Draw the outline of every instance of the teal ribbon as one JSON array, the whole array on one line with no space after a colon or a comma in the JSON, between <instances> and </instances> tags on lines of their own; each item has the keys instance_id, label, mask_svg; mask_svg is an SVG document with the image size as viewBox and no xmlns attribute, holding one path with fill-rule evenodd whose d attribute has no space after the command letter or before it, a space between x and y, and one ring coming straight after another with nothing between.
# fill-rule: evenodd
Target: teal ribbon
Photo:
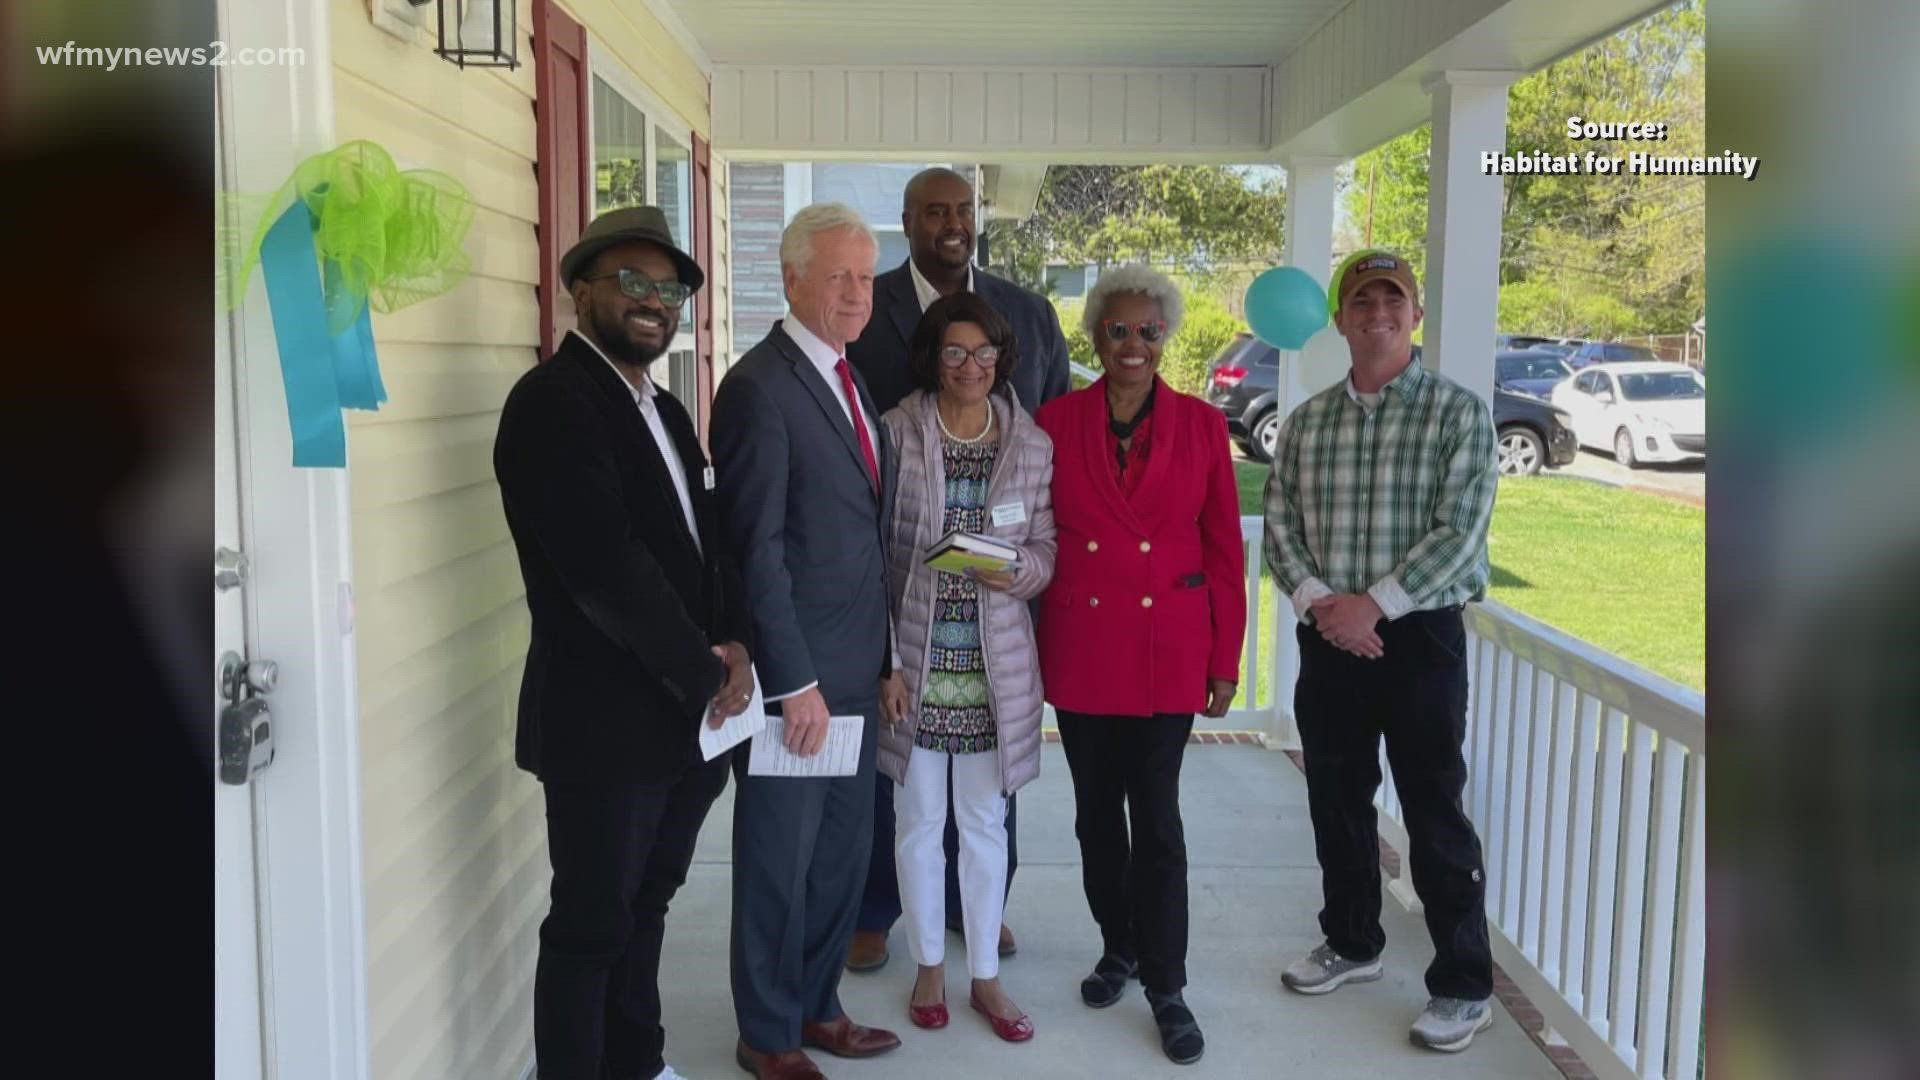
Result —
<instances>
[{"instance_id":1,"label":"teal ribbon","mask_svg":"<svg viewBox=\"0 0 1920 1080\"><path fill-rule=\"evenodd\" d=\"M329 329L328 296L339 296L341 291L324 286L339 279L339 268L329 261L324 279L313 240L314 221L305 202L297 199L269 230L261 245L261 260L283 376L296 467L345 467L346 445L342 407L376 410L388 397L379 372L368 307L362 300L356 317L338 335Z\"/></svg>"}]
</instances>

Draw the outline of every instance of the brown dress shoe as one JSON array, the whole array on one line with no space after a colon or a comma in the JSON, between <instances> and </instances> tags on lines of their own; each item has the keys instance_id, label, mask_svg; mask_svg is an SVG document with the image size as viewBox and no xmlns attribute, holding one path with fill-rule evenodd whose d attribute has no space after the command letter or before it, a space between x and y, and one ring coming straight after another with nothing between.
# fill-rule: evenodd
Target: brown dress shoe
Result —
<instances>
[{"instance_id":1,"label":"brown dress shoe","mask_svg":"<svg viewBox=\"0 0 1920 1080\"><path fill-rule=\"evenodd\" d=\"M875 931L855 931L850 944L846 964L847 971L864 972L877 970L885 965L889 958L887 933Z\"/></svg>"},{"instance_id":2,"label":"brown dress shoe","mask_svg":"<svg viewBox=\"0 0 1920 1080\"><path fill-rule=\"evenodd\" d=\"M902 1041L892 1031L865 1027L854 1023L843 1014L833 1022L805 1024L802 1029L802 1042L804 1046L820 1049L836 1056L847 1058L863 1058L875 1056L900 1046Z\"/></svg>"},{"instance_id":3,"label":"brown dress shoe","mask_svg":"<svg viewBox=\"0 0 1920 1080\"><path fill-rule=\"evenodd\" d=\"M1017 951L1017 945L1010 928L1003 923L1000 929L998 944L998 955L1003 958L1013 956Z\"/></svg>"},{"instance_id":4,"label":"brown dress shoe","mask_svg":"<svg viewBox=\"0 0 1920 1080\"><path fill-rule=\"evenodd\" d=\"M802 1050L797 1049L773 1053L764 1053L751 1049L741 1040L736 1045L736 1060L742 1069L753 1074L760 1080L826 1080L825 1076Z\"/></svg>"}]
</instances>

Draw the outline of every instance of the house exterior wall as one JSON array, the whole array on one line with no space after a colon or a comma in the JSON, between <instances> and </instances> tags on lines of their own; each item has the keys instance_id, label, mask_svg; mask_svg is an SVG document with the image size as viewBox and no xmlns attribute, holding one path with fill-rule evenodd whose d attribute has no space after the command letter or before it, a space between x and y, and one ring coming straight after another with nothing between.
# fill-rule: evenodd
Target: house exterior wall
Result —
<instances>
[{"instance_id":1,"label":"house exterior wall","mask_svg":"<svg viewBox=\"0 0 1920 1080\"><path fill-rule=\"evenodd\" d=\"M549 871L540 785L512 763L516 703L530 628L521 577L494 479L490 455L501 406L514 381L538 360L539 322L533 0L518 0L519 69L460 69L432 54L431 29L408 43L373 26L365 0L330 0L337 139L370 138L390 150L401 167L437 168L468 186L477 206L467 243L472 276L445 296L373 320L389 401L378 413L349 412L368 979L368 1031L372 1074L383 1079L519 1077L532 1056L532 993L539 923L545 913ZM710 124L705 77L640 3L568 0L560 5L605 47L595 63L617 62L704 135Z\"/></svg>"}]
</instances>

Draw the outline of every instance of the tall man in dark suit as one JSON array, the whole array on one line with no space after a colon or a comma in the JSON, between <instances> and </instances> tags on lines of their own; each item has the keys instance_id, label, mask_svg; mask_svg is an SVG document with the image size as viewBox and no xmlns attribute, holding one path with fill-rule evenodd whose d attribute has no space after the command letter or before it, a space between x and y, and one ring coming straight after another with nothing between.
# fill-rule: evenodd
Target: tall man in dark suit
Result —
<instances>
[{"instance_id":1,"label":"tall man in dark suit","mask_svg":"<svg viewBox=\"0 0 1920 1080\"><path fill-rule=\"evenodd\" d=\"M899 1046L897 1035L853 1024L839 1004L838 982L868 866L881 680L890 672L890 626L884 527L889 512L891 463L878 411L844 352L871 315L876 240L856 213L841 204L808 206L793 218L781 240L781 263L790 314L731 369L716 395L712 436L728 543L741 561L765 698L783 717L788 747L807 757L823 746L832 714L863 717L857 772L847 777L796 778L748 776L746 753L737 754L733 844L732 987L740 1035L736 1060L759 1077L804 1080L822 1075L801 1047L816 1047L843 1057L867 1057Z\"/></svg>"},{"instance_id":2,"label":"tall man in dark suit","mask_svg":"<svg viewBox=\"0 0 1920 1080\"><path fill-rule=\"evenodd\" d=\"M696 736L703 718L715 726L745 709L752 690L745 596L719 533L711 476L690 419L676 398L651 383L646 368L669 348L686 298L703 283L703 271L673 243L662 211L645 206L615 211L596 219L560 262L580 320L548 361L522 376L504 404L493 461L524 580L532 627L519 704L515 760L544 784L552 878L550 913L542 924L535 990L535 1034L539 1076L556 1080L678 1077L664 1059L657 975L668 903L685 878L700 826L726 781L726 760L703 763Z\"/></svg>"},{"instance_id":3,"label":"tall man in dark suit","mask_svg":"<svg viewBox=\"0 0 1920 1080\"><path fill-rule=\"evenodd\" d=\"M875 279L876 316L848 350L849 360L866 378L880 412L889 411L914 388L908 349L913 330L927 307L941 297L963 290L975 292L1011 324L1021 359L1008 384L1028 414L1071 388L1068 348L1054 308L1044 297L972 266L975 236L974 191L966 179L948 168L931 168L914 175L905 189L902 224L910 246L909 260ZM859 916L845 964L852 971L878 970L888 959L887 937L902 911L892 840L894 829L894 784L885 775L876 776L874 844ZM959 930L958 837L950 799L945 833L947 910L950 928ZM1008 892L1017 864L1015 798L1007 797ZM998 950L1003 957L1016 951L1014 935L1002 924Z\"/></svg>"}]
</instances>

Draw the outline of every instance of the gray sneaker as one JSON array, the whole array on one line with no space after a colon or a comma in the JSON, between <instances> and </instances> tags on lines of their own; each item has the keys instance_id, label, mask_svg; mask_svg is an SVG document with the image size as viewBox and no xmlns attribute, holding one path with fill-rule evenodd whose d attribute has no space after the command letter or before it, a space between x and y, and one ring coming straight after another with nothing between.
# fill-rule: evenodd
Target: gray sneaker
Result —
<instances>
[{"instance_id":1,"label":"gray sneaker","mask_svg":"<svg viewBox=\"0 0 1920 1080\"><path fill-rule=\"evenodd\" d=\"M1479 1032L1486 1030L1493 1023L1493 1011L1489 1000L1471 1001L1457 998L1440 997L1431 999L1410 1030L1410 1040L1417 1045L1444 1052L1455 1052L1465 1049Z\"/></svg>"},{"instance_id":2,"label":"gray sneaker","mask_svg":"<svg viewBox=\"0 0 1920 1080\"><path fill-rule=\"evenodd\" d=\"M1329 993L1347 982L1360 982L1376 980L1382 977L1382 963L1378 957L1366 963L1343 958L1328 945L1323 943L1301 959L1288 966L1282 974L1283 986L1300 993L1313 995Z\"/></svg>"}]
</instances>

